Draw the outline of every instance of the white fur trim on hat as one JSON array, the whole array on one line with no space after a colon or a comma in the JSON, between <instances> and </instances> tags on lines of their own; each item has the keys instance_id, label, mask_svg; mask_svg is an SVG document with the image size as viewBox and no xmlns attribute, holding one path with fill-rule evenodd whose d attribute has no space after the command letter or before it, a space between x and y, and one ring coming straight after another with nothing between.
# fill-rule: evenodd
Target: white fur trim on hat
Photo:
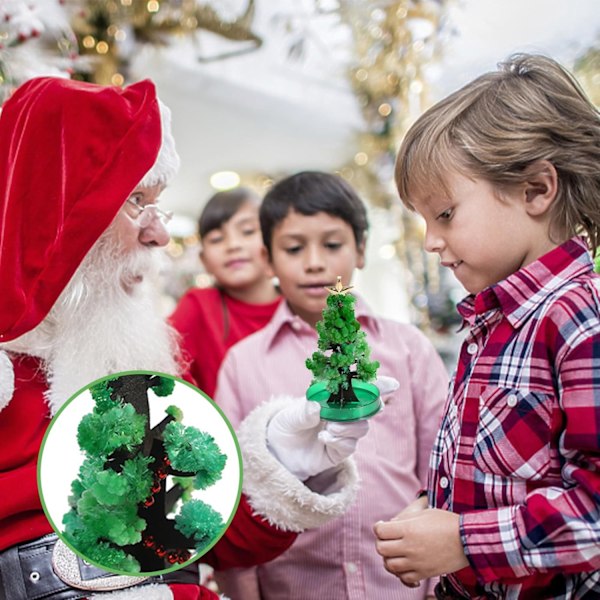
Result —
<instances>
[{"instance_id":1,"label":"white fur trim on hat","mask_svg":"<svg viewBox=\"0 0 600 600\"><path fill-rule=\"evenodd\" d=\"M160 111L162 134L161 146L156 160L153 166L146 174L139 184L140 187L152 187L159 184L164 185L178 172L180 164L180 159L176 151L175 144L171 128L171 110L158 99Z\"/></svg>"},{"instance_id":2,"label":"white fur trim on hat","mask_svg":"<svg viewBox=\"0 0 600 600\"><path fill-rule=\"evenodd\" d=\"M0 350L0 412L9 403L13 396L14 392L14 372L11 360L6 352Z\"/></svg>"},{"instance_id":3,"label":"white fur trim on hat","mask_svg":"<svg viewBox=\"0 0 600 600\"><path fill-rule=\"evenodd\" d=\"M268 424L272 417L292 401L290 397L279 397L258 407L248 415L239 428L238 437L243 457L243 490L255 512L282 529L297 532L316 527L342 515L355 499L358 486L358 473L353 458L346 459L340 466L340 470L337 474L337 491L329 494L319 494L310 489L290 473L267 449L266 434Z\"/></svg>"}]
</instances>

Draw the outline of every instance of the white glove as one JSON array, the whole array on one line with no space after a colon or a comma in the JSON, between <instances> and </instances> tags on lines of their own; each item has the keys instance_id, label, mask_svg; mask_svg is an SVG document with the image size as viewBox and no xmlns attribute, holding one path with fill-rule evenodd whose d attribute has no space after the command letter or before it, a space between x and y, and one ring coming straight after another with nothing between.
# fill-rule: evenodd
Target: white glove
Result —
<instances>
[{"instance_id":1,"label":"white glove","mask_svg":"<svg viewBox=\"0 0 600 600\"><path fill-rule=\"evenodd\" d=\"M340 464L354 452L359 439L367 434L369 426L366 420L347 422L321 421L320 416L320 405L316 402L297 398L272 418L267 428L267 444L270 451L283 466L303 482L308 478ZM394 377L380 376L374 382L384 403L389 399L389 395L399 387L399 383Z\"/></svg>"},{"instance_id":2,"label":"white glove","mask_svg":"<svg viewBox=\"0 0 600 600\"><path fill-rule=\"evenodd\" d=\"M354 452L359 439L367 433L369 426L366 420L350 422L336 422L320 421L320 403L298 398L293 400L270 420L267 430L267 444L270 451L285 468L302 481L340 464Z\"/></svg>"},{"instance_id":3,"label":"white glove","mask_svg":"<svg viewBox=\"0 0 600 600\"><path fill-rule=\"evenodd\" d=\"M389 400L389 395L395 391L399 388L399 382L395 378L387 376L380 376L372 383L379 389L380 395L384 404Z\"/></svg>"}]
</instances>

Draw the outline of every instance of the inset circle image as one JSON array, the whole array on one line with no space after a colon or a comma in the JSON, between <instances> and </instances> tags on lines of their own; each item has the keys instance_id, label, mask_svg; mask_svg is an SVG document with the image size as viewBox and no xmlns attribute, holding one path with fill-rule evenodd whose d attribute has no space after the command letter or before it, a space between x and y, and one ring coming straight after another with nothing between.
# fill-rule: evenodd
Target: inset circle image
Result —
<instances>
[{"instance_id":1,"label":"inset circle image","mask_svg":"<svg viewBox=\"0 0 600 600\"><path fill-rule=\"evenodd\" d=\"M223 534L233 517L241 496L242 465L241 454L233 429L218 407L195 387L177 378L161 373L138 371L114 374L95 381L68 400L51 422L42 444L38 464L38 486L43 508L52 526L62 541L85 561L101 569L125 575L157 575L180 568L207 552Z\"/></svg>"}]
</instances>

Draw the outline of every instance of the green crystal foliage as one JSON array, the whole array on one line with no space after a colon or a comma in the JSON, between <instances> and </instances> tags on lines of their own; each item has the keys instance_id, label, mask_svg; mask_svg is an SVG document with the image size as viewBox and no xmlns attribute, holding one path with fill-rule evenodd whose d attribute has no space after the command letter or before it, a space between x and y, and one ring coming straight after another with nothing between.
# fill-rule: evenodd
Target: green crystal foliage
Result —
<instances>
[{"instance_id":1,"label":"green crystal foliage","mask_svg":"<svg viewBox=\"0 0 600 600\"><path fill-rule=\"evenodd\" d=\"M171 405L167 407L166 412L167 414L177 421L182 421L183 417L183 411L178 407L174 405Z\"/></svg>"},{"instance_id":2,"label":"green crystal foliage","mask_svg":"<svg viewBox=\"0 0 600 600\"><path fill-rule=\"evenodd\" d=\"M118 406L120 402L113 400L111 396L113 392L107 381L103 381L90 386L89 390L95 402L95 410L98 414L102 414L111 408Z\"/></svg>"},{"instance_id":3,"label":"green crystal foliage","mask_svg":"<svg viewBox=\"0 0 600 600\"><path fill-rule=\"evenodd\" d=\"M148 432L146 416L137 412L132 404L115 395L112 385L117 380L110 380L91 386L90 391L95 402L93 411L82 418L78 428L77 439L86 456L72 485L69 500L70 509L63 517L65 539L86 557L109 569L131 573L139 573L142 567L135 557L124 551L122 547L140 543L148 523L138 515L140 507L152 494L155 483L154 458L143 453L144 441ZM203 502L190 499L192 489L204 489L220 479L227 459L212 436L193 427L187 427L180 423L184 413L172 404L165 412L175 420L168 423L162 433L164 447L173 470L194 474L190 477L176 478L184 490L182 509L175 519L175 526L192 540L198 550L210 543L224 526L220 514ZM159 396L168 396L174 391L174 380L157 376L150 380L150 388ZM115 458L115 452L120 453L120 470L107 468Z\"/></svg>"},{"instance_id":4,"label":"green crystal foliage","mask_svg":"<svg viewBox=\"0 0 600 600\"><path fill-rule=\"evenodd\" d=\"M183 477L173 476L173 484L181 486L182 490L182 494L181 499L184 503L192 499L192 492L194 489L194 477Z\"/></svg>"},{"instance_id":5,"label":"green crystal foliage","mask_svg":"<svg viewBox=\"0 0 600 600\"><path fill-rule=\"evenodd\" d=\"M158 377L153 378L152 385L152 389L155 394L160 397L165 397L171 395L174 389L175 381L172 379L164 377ZM153 382L155 379L159 380L158 383Z\"/></svg>"},{"instance_id":6,"label":"green crystal foliage","mask_svg":"<svg viewBox=\"0 0 600 600\"><path fill-rule=\"evenodd\" d=\"M195 489L204 489L212 485L220 479L227 460L226 455L221 452L219 447L212 436L193 427L185 426L178 422L170 422L166 427L163 434L163 439L165 447L173 468L180 471L196 473L194 484Z\"/></svg>"},{"instance_id":7,"label":"green crystal foliage","mask_svg":"<svg viewBox=\"0 0 600 600\"><path fill-rule=\"evenodd\" d=\"M352 294L334 293L327 298L327 305L323 313L323 319L317 323L318 341L319 351L314 352L311 358L307 359L306 366L313 374L313 383L320 381L325 382L327 390L334 395L339 393L342 389L347 390L350 386L351 378L357 378L365 382L372 381L375 377L380 362L370 360L370 350L364 332L360 330L360 323L356 320L354 310L355 298Z\"/></svg>"},{"instance_id":8,"label":"green crystal foliage","mask_svg":"<svg viewBox=\"0 0 600 600\"><path fill-rule=\"evenodd\" d=\"M210 506L202 501L196 499L188 502L183 505L181 511L175 518L175 526L180 532L194 540L197 552L201 552L218 534L224 525L221 515Z\"/></svg>"},{"instance_id":9,"label":"green crystal foliage","mask_svg":"<svg viewBox=\"0 0 600 600\"><path fill-rule=\"evenodd\" d=\"M107 457L116 450L123 449L130 451L143 441L145 431L146 417L137 413L134 407L130 404L118 404L107 409L104 402L100 411L96 407L93 412L83 417L78 427L77 439L81 449L91 455L103 456Z\"/></svg>"},{"instance_id":10,"label":"green crystal foliage","mask_svg":"<svg viewBox=\"0 0 600 600\"><path fill-rule=\"evenodd\" d=\"M155 459L139 455L125 461L121 473L103 467L105 458L94 456L88 456L80 467L79 476L72 484L72 494L69 499L71 509L63 518L66 538L87 557L107 567L134 572L139 572L139 565L133 557L109 544L120 546L139 542L147 523L137 515L138 504L148 496L153 480L149 465Z\"/></svg>"}]
</instances>

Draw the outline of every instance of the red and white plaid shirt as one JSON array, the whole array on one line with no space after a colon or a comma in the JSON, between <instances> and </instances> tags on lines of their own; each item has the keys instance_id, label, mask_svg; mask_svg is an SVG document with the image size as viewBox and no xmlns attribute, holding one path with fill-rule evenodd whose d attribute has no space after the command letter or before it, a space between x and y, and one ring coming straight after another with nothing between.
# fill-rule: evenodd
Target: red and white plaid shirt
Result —
<instances>
[{"instance_id":1,"label":"red and white plaid shirt","mask_svg":"<svg viewBox=\"0 0 600 600\"><path fill-rule=\"evenodd\" d=\"M431 506L460 513L460 535L471 566L448 577L453 587L475 598L552 599L600 598L600 297L591 259L584 240L575 237L504 280L461 302L458 309L470 329L462 346L430 464L429 499Z\"/></svg>"}]
</instances>

